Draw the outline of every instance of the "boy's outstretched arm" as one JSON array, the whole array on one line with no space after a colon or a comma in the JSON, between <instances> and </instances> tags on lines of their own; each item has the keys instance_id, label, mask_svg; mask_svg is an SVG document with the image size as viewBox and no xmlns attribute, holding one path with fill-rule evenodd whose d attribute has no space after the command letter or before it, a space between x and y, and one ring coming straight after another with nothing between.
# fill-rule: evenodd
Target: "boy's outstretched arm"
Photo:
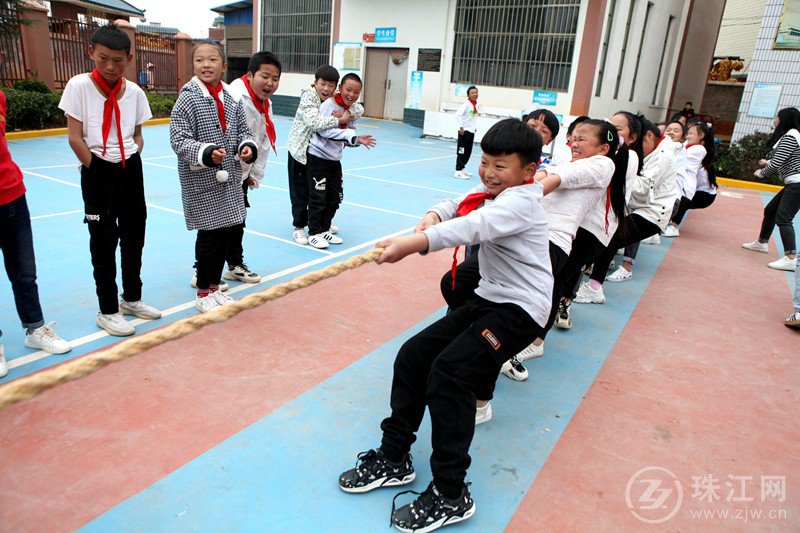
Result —
<instances>
[{"instance_id":1,"label":"boy's outstretched arm","mask_svg":"<svg viewBox=\"0 0 800 533\"><path fill-rule=\"evenodd\" d=\"M375 248L384 248L382 255L377 259L376 263L380 264L385 263L393 263L397 262L411 254L424 252L428 250L428 237L423 233L418 233L408 236L394 237L378 242Z\"/></svg>"}]
</instances>

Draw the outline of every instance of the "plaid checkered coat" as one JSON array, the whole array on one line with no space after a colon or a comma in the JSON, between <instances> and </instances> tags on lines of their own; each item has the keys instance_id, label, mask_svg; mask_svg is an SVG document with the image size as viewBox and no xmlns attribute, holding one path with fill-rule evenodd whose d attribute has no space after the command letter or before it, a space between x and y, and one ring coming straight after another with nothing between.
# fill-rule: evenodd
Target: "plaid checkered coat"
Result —
<instances>
[{"instance_id":1,"label":"plaid checkered coat","mask_svg":"<svg viewBox=\"0 0 800 533\"><path fill-rule=\"evenodd\" d=\"M189 230L210 230L233 226L244 222L246 213L241 185L241 166L238 154L245 144L255 145L242 105L229 92L226 85L222 93L226 119L226 133L222 132L214 99L200 80L195 76L181 90L170 117L170 142L178 158L178 168L185 221ZM223 147L228 154L220 167L205 167L202 161L203 152L210 145ZM222 184L217 181L216 174L221 169L228 171L228 180Z\"/></svg>"}]
</instances>

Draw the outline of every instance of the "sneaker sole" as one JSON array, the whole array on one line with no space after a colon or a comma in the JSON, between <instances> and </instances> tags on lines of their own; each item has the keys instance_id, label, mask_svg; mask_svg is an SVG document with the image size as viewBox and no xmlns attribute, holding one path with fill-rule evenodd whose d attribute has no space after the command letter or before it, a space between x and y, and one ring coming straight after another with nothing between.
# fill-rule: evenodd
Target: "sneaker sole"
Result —
<instances>
[{"instance_id":1,"label":"sneaker sole","mask_svg":"<svg viewBox=\"0 0 800 533\"><path fill-rule=\"evenodd\" d=\"M621 278L614 278L608 277L607 276L606 281L614 283L620 283L624 282L629 281L632 279L632 275L631 277Z\"/></svg>"},{"instance_id":2,"label":"sneaker sole","mask_svg":"<svg viewBox=\"0 0 800 533\"><path fill-rule=\"evenodd\" d=\"M522 382L527 380L529 376L520 377L516 374L510 372L502 371L502 374L511 379L518 382Z\"/></svg>"},{"instance_id":3,"label":"sneaker sole","mask_svg":"<svg viewBox=\"0 0 800 533\"><path fill-rule=\"evenodd\" d=\"M480 420L476 419L475 426L480 425L488 422L492 420L493 416L488 416L490 417L485 417L481 419Z\"/></svg>"},{"instance_id":4,"label":"sneaker sole","mask_svg":"<svg viewBox=\"0 0 800 533\"><path fill-rule=\"evenodd\" d=\"M421 529L408 529L400 526L394 523L396 529L404 533L426 533L440 528L445 526L454 524L468 519L473 516L476 510L476 506L473 500L472 506L467 510L466 510L462 516L452 516L443 518Z\"/></svg>"},{"instance_id":5,"label":"sneaker sole","mask_svg":"<svg viewBox=\"0 0 800 533\"><path fill-rule=\"evenodd\" d=\"M58 355L62 354L67 353L72 350L71 345L68 349L61 351L53 351L46 349L42 346L34 345L27 340L29 339L25 339L24 344L27 348L41 350L54 355Z\"/></svg>"},{"instance_id":6,"label":"sneaker sole","mask_svg":"<svg viewBox=\"0 0 800 533\"><path fill-rule=\"evenodd\" d=\"M124 315L131 316L135 316L138 318L146 320L154 320L162 318L162 314L154 315L150 315L143 313L137 313L120 307L120 312Z\"/></svg>"},{"instance_id":7,"label":"sneaker sole","mask_svg":"<svg viewBox=\"0 0 800 533\"><path fill-rule=\"evenodd\" d=\"M794 329L800 329L800 321L787 321L783 324L787 327Z\"/></svg>"},{"instance_id":8,"label":"sneaker sole","mask_svg":"<svg viewBox=\"0 0 800 533\"><path fill-rule=\"evenodd\" d=\"M757 249L751 248L744 246L741 247L746 250L751 251L762 253L766 253L765 254L769 253L769 250Z\"/></svg>"},{"instance_id":9,"label":"sneaker sole","mask_svg":"<svg viewBox=\"0 0 800 533\"><path fill-rule=\"evenodd\" d=\"M108 334L112 336L123 337L131 336L131 335L135 334L135 328L133 331L127 332L117 332L103 326L98 323L96 323L97 326L107 332Z\"/></svg>"},{"instance_id":10,"label":"sneaker sole","mask_svg":"<svg viewBox=\"0 0 800 533\"><path fill-rule=\"evenodd\" d=\"M339 486L342 491L355 494L368 492L379 488L400 486L408 484L414 481L416 477L416 473L412 472L401 479L395 478L384 480L377 480L367 485L360 487L344 487L340 484Z\"/></svg>"},{"instance_id":11,"label":"sneaker sole","mask_svg":"<svg viewBox=\"0 0 800 533\"><path fill-rule=\"evenodd\" d=\"M230 273L227 271L223 273L223 279L231 281L237 281L245 283L258 283L262 280L260 276L254 277L240 277L235 274Z\"/></svg>"},{"instance_id":12,"label":"sneaker sole","mask_svg":"<svg viewBox=\"0 0 800 533\"><path fill-rule=\"evenodd\" d=\"M572 324L570 320L570 322L566 322L558 320L556 322L556 326L560 328L561 329L565 329L567 330L572 328Z\"/></svg>"},{"instance_id":13,"label":"sneaker sole","mask_svg":"<svg viewBox=\"0 0 800 533\"><path fill-rule=\"evenodd\" d=\"M796 268L791 268L779 266L773 266L768 264L767 266L772 269L790 272L794 272Z\"/></svg>"}]
</instances>

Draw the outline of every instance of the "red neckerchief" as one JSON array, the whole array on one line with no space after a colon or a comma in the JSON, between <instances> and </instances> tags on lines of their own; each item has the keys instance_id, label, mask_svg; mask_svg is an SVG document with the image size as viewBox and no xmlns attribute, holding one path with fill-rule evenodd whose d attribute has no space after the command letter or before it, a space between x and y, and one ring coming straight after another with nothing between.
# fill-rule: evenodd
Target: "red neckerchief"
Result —
<instances>
[{"instance_id":1,"label":"red neckerchief","mask_svg":"<svg viewBox=\"0 0 800 533\"><path fill-rule=\"evenodd\" d=\"M263 115L265 119L266 131L270 144L275 154L277 155L276 146L276 132L274 124L271 120L267 103L256 97L254 92L252 89L246 74L241 77L241 78L257 111Z\"/></svg>"},{"instance_id":2,"label":"red neckerchief","mask_svg":"<svg viewBox=\"0 0 800 533\"><path fill-rule=\"evenodd\" d=\"M470 213L479 207L486 199L494 199L496 195L486 192L480 193L473 193L466 196L458 206L456 210L457 216L462 217ZM454 248L453 259L451 269L452 289L455 290L455 280L457 268L457 253L460 247L459 245ZM535 180L531 179L524 182L523 184L531 184Z\"/></svg>"},{"instance_id":3,"label":"red neckerchief","mask_svg":"<svg viewBox=\"0 0 800 533\"><path fill-rule=\"evenodd\" d=\"M223 88L222 84L223 83L219 82L217 88L212 87L211 85L201 80L215 101L219 120L223 133L227 132L226 131L226 126L225 111L223 103L219 95Z\"/></svg>"},{"instance_id":4,"label":"red neckerchief","mask_svg":"<svg viewBox=\"0 0 800 533\"><path fill-rule=\"evenodd\" d=\"M125 168L125 159L124 146L121 129L120 108L116 96L121 89L122 85L122 77L119 78L113 88L110 87L96 68L90 73L93 79L106 96L106 100L104 106L102 128L103 150L102 155L106 155L106 146L112 123L112 115L116 117L118 142L122 161L122 167Z\"/></svg>"},{"instance_id":5,"label":"red neckerchief","mask_svg":"<svg viewBox=\"0 0 800 533\"><path fill-rule=\"evenodd\" d=\"M609 221L609 213L611 206L611 185L608 186L606 193L606 201L604 218L605 222L605 234L608 235Z\"/></svg>"},{"instance_id":6,"label":"red neckerchief","mask_svg":"<svg viewBox=\"0 0 800 533\"><path fill-rule=\"evenodd\" d=\"M472 105L474 110L474 114L477 115L478 113L476 102L474 102L470 99L468 99L468 102Z\"/></svg>"},{"instance_id":7,"label":"red neckerchief","mask_svg":"<svg viewBox=\"0 0 800 533\"><path fill-rule=\"evenodd\" d=\"M566 144L568 147L571 147L571 141L567 141Z\"/></svg>"},{"instance_id":8,"label":"red neckerchief","mask_svg":"<svg viewBox=\"0 0 800 533\"><path fill-rule=\"evenodd\" d=\"M654 149L657 149L659 145L663 142L666 137L665 134L662 134L657 143Z\"/></svg>"},{"instance_id":9,"label":"red neckerchief","mask_svg":"<svg viewBox=\"0 0 800 533\"><path fill-rule=\"evenodd\" d=\"M702 145L702 143L695 143L691 144L687 144L685 147L685 149L687 149L694 146Z\"/></svg>"},{"instance_id":10,"label":"red neckerchief","mask_svg":"<svg viewBox=\"0 0 800 533\"><path fill-rule=\"evenodd\" d=\"M344 108L345 112L349 110L351 106L346 104L343 99L341 95L341 93L337 93L334 97L334 101L339 105ZM340 127L342 129L347 129L347 124L341 124Z\"/></svg>"}]
</instances>

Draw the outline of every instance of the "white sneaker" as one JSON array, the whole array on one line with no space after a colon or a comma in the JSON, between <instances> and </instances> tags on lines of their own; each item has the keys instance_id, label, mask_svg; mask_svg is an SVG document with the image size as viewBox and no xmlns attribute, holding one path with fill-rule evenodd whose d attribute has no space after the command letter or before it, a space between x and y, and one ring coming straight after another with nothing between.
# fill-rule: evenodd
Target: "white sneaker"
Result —
<instances>
[{"instance_id":1,"label":"white sneaker","mask_svg":"<svg viewBox=\"0 0 800 533\"><path fill-rule=\"evenodd\" d=\"M197 277L196 270L195 268L194 274L191 280L190 281L190 286L196 289L197 287ZM219 285L219 290L224 292L228 290L229 290L229 286L227 282L223 281L221 281Z\"/></svg>"},{"instance_id":2,"label":"white sneaker","mask_svg":"<svg viewBox=\"0 0 800 533\"><path fill-rule=\"evenodd\" d=\"M461 171L465 174L465 175L469 177L473 176L473 173L470 172L465 169Z\"/></svg>"},{"instance_id":3,"label":"white sneaker","mask_svg":"<svg viewBox=\"0 0 800 533\"><path fill-rule=\"evenodd\" d=\"M469 180L469 176L464 173L465 172L459 171L455 171L453 177L457 179L465 180Z\"/></svg>"},{"instance_id":4,"label":"white sneaker","mask_svg":"<svg viewBox=\"0 0 800 533\"><path fill-rule=\"evenodd\" d=\"M301 245L305 245L309 244L309 240L304 228L295 228L292 235L294 242Z\"/></svg>"},{"instance_id":5,"label":"white sneaker","mask_svg":"<svg viewBox=\"0 0 800 533\"><path fill-rule=\"evenodd\" d=\"M514 356L503 364L501 368L501 373L506 376L516 381L524 381L528 379L529 373L516 356Z\"/></svg>"},{"instance_id":6,"label":"white sneaker","mask_svg":"<svg viewBox=\"0 0 800 533\"><path fill-rule=\"evenodd\" d=\"M791 259L787 256L785 256L777 260L769 263L768 264L769 267L774 269L788 271L795 271L797 264L797 258Z\"/></svg>"},{"instance_id":7,"label":"white sneaker","mask_svg":"<svg viewBox=\"0 0 800 533\"><path fill-rule=\"evenodd\" d=\"M195 300L195 307L200 313L204 313L215 309L221 306L218 301L213 295L222 292L218 291L214 293L210 293L207 297L201 297L197 296Z\"/></svg>"},{"instance_id":8,"label":"white sneaker","mask_svg":"<svg viewBox=\"0 0 800 533\"><path fill-rule=\"evenodd\" d=\"M329 229L329 232L333 234L337 234L339 232L339 228L336 226L332 224L331 225Z\"/></svg>"},{"instance_id":9,"label":"white sneaker","mask_svg":"<svg viewBox=\"0 0 800 533\"><path fill-rule=\"evenodd\" d=\"M0 343L0 378L5 377L9 372L6 360L4 354L4 346Z\"/></svg>"},{"instance_id":10,"label":"white sneaker","mask_svg":"<svg viewBox=\"0 0 800 533\"><path fill-rule=\"evenodd\" d=\"M318 249L324 249L329 247L329 242L325 238L324 234L316 234L318 235L313 235L308 238L308 244Z\"/></svg>"},{"instance_id":11,"label":"white sneaker","mask_svg":"<svg viewBox=\"0 0 800 533\"><path fill-rule=\"evenodd\" d=\"M574 299L574 303L580 303L584 304L588 303L601 304L605 304L605 299L602 286L597 290L594 290L590 287L589 282L584 282L579 288L576 298Z\"/></svg>"},{"instance_id":12,"label":"white sneaker","mask_svg":"<svg viewBox=\"0 0 800 533\"><path fill-rule=\"evenodd\" d=\"M515 356L519 361L525 361L534 358L542 356L544 352L544 343L538 346L532 343L520 352Z\"/></svg>"},{"instance_id":13,"label":"white sneaker","mask_svg":"<svg viewBox=\"0 0 800 533\"><path fill-rule=\"evenodd\" d=\"M344 240L329 231L322 234L324 239L330 244L342 244Z\"/></svg>"},{"instance_id":14,"label":"white sneaker","mask_svg":"<svg viewBox=\"0 0 800 533\"><path fill-rule=\"evenodd\" d=\"M208 296L214 298L216 302L217 302L219 306L223 306L232 303L234 300L230 297L224 294L220 291L215 291Z\"/></svg>"},{"instance_id":15,"label":"white sneaker","mask_svg":"<svg viewBox=\"0 0 800 533\"><path fill-rule=\"evenodd\" d=\"M68 342L58 336L54 330L55 321L34 330L32 333L26 334L25 341L25 347L43 350L51 354L62 354L68 352L73 348Z\"/></svg>"},{"instance_id":16,"label":"white sneaker","mask_svg":"<svg viewBox=\"0 0 800 533\"><path fill-rule=\"evenodd\" d=\"M796 311L785 320L784 325L791 328L796 328L800 329L800 311ZM2 352L2 345L0 345L0 355ZM2 373L0 371L0 377L2 377Z\"/></svg>"},{"instance_id":17,"label":"white sneaker","mask_svg":"<svg viewBox=\"0 0 800 533\"><path fill-rule=\"evenodd\" d=\"M656 234L652 236L642 240L640 244L651 245L659 245L661 244L661 240L659 234Z\"/></svg>"},{"instance_id":18,"label":"white sneaker","mask_svg":"<svg viewBox=\"0 0 800 533\"><path fill-rule=\"evenodd\" d=\"M162 317L161 311L145 303L141 300L134 302L128 302L121 298L119 306L120 312L124 315L133 315L139 318L148 320L159 319Z\"/></svg>"},{"instance_id":19,"label":"white sneaker","mask_svg":"<svg viewBox=\"0 0 800 533\"><path fill-rule=\"evenodd\" d=\"M622 282L630 280L632 277L632 272L627 270L621 265L616 271L606 277L606 281L615 282Z\"/></svg>"},{"instance_id":20,"label":"white sneaker","mask_svg":"<svg viewBox=\"0 0 800 533\"><path fill-rule=\"evenodd\" d=\"M223 278L229 280L239 281L247 283L257 283L261 281L261 276L251 271L246 264L244 264L231 267L227 267L223 273Z\"/></svg>"},{"instance_id":21,"label":"white sneaker","mask_svg":"<svg viewBox=\"0 0 800 533\"><path fill-rule=\"evenodd\" d=\"M487 422L491 420L493 416L491 405L491 403L487 403L484 407L476 407L475 425L479 425Z\"/></svg>"},{"instance_id":22,"label":"white sneaker","mask_svg":"<svg viewBox=\"0 0 800 533\"><path fill-rule=\"evenodd\" d=\"M748 250L764 253L768 253L769 251L767 243L762 243L758 241L756 241L749 243L742 243L741 247Z\"/></svg>"},{"instance_id":23,"label":"white sneaker","mask_svg":"<svg viewBox=\"0 0 800 533\"><path fill-rule=\"evenodd\" d=\"M663 234L663 236L667 238L671 238L678 237L680 234L679 229L678 227L671 224L668 224L668 225Z\"/></svg>"},{"instance_id":24,"label":"white sneaker","mask_svg":"<svg viewBox=\"0 0 800 533\"><path fill-rule=\"evenodd\" d=\"M106 314L98 313L96 320L96 324L112 336L128 336L135 333L134 327L127 322L123 317L121 313Z\"/></svg>"}]
</instances>

